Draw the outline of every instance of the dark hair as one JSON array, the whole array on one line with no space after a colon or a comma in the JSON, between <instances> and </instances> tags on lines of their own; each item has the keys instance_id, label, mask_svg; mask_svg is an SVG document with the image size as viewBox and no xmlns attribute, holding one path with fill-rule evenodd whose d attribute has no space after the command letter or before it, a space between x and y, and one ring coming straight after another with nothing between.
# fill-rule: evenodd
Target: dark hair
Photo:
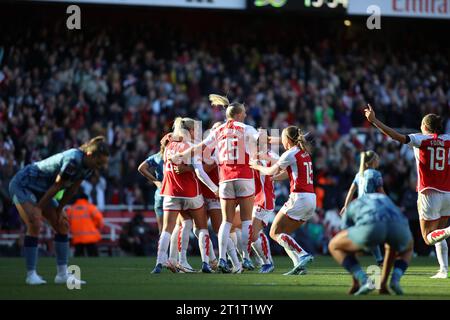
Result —
<instances>
[{"instance_id":1,"label":"dark hair","mask_svg":"<svg viewBox=\"0 0 450 320\"><path fill-rule=\"evenodd\" d=\"M310 154L311 154L312 148L311 144L305 139L305 135L303 133L301 129L295 126L289 126L283 130L286 134L286 136L304 151Z\"/></svg>"},{"instance_id":2,"label":"dark hair","mask_svg":"<svg viewBox=\"0 0 450 320\"><path fill-rule=\"evenodd\" d=\"M110 156L109 147L104 136L98 136L93 138L78 148L83 151L85 153L90 152L95 156Z\"/></svg>"},{"instance_id":3,"label":"dark hair","mask_svg":"<svg viewBox=\"0 0 450 320\"><path fill-rule=\"evenodd\" d=\"M444 133L444 131L443 122L441 117L435 114L427 114L427 115L423 117L422 121L425 126L428 130L430 132L436 134L440 134Z\"/></svg>"}]
</instances>

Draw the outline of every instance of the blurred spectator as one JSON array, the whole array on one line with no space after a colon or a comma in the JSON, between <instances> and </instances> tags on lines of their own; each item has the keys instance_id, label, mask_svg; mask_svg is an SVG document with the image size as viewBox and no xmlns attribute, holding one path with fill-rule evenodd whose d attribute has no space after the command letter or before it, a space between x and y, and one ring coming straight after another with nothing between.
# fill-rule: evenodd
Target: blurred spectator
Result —
<instances>
[{"instance_id":1,"label":"blurred spectator","mask_svg":"<svg viewBox=\"0 0 450 320\"><path fill-rule=\"evenodd\" d=\"M152 235L149 225L144 221L144 216L139 212L135 214L135 215L130 222L125 225L122 229L119 242L120 248L127 253L138 256L146 256L150 255L152 244L154 244L155 240Z\"/></svg>"},{"instance_id":2,"label":"blurred spectator","mask_svg":"<svg viewBox=\"0 0 450 320\"><path fill-rule=\"evenodd\" d=\"M96 206L89 202L87 195L83 194L77 195L77 200L70 206L66 210L70 225L70 231L72 239L72 244L75 248L75 252L74 255L78 257L81 256L98 256L98 249L97 244L101 239L100 231L103 226L103 216Z\"/></svg>"},{"instance_id":3,"label":"blurred spectator","mask_svg":"<svg viewBox=\"0 0 450 320\"><path fill-rule=\"evenodd\" d=\"M88 197L89 202L97 206L100 211L103 211L105 207L105 199L106 183L106 179L98 174L93 174L89 179L82 182L81 187L85 193Z\"/></svg>"}]
</instances>

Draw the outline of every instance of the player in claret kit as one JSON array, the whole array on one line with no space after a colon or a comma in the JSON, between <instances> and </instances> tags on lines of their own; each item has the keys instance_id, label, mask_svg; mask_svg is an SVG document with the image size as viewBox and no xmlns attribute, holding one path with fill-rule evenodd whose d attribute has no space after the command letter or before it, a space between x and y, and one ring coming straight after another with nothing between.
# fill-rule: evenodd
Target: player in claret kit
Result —
<instances>
[{"instance_id":1,"label":"player in claret kit","mask_svg":"<svg viewBox=\"0 0 450 320\"><path fill-rule=\"evenodd\" d=\"M421 124L421 133L406 135L401 134L386 125L376 118L375 112L371 106L367 105L365 109L365 115L370 123L376 127L384 134L402 143L413 147L417 166L418 209L422 235L426 244L431 245L435 245L437 257L441 269L432 278L448 278L448 248L446 240L450 235L450 227L448 227L448 216L450 216L450 165L448 159L450 159L450 134L443 134L443 128L442 119L438 116L434 114L429 114L423 117Z\"/></svg>"},{"instance_id":2,"label":"player in claret kit","mask_svg":"<svg viewBox=\"0 0 450 320\"><path fill-rule=\"evenodd\" d=\"M222 215L223 217L218 236L219 240L219 259L218 272L229 273L232 271L228 266L226 260L226 256L228 248L228 242L233 219L235 215L237 205L240 205L240 213L242 224L242 243L245 248L248 244L251 236L251 221L254 199L255 187L253 171L250 167L249 163L250 159L256 157L256 142L259 132L251 126L244 124L246 113L244 105L240 103L229 103L227 98L217 95L210 95L209 97L213 106L222 106L226 108L226 115L227 121L216 129L212 130L206 139L191 149L179 154L173 158L174 163L181 160L186 154L202 152L204 146L217 149L217 155L219 166L219 195L221 203Z\"/></svg>"},{"instance_id":3,"label":"player in claret kit","mask_svg":"<svg viewBox=\"0 0 450 320\"><path fill-rule=\"evenodd\" d=\"M163 265L172 263L167 256L167 252L171 238L171 234L175 226L178 214L186 218L192 217L199 231L199 245L202 261L202 272L208 273L212 272L209 262L210 239L207 227L207 219L204 208L204 203L199 180L205 183L214 193L218 193L218 188L211 180L204 171L201 160L190 153L186 156L190 157L187 164L192 164L195 172L189 171L179 174L174 171L174 165L169 159L174 155L190 148L192 139L194 132L195 120L188 118L177 118L174 123L174 130L170 141L166 147L164 155L164 178L161 193L164 198L163 202L164 218L163 228L158 245L158 253L156 265L152 273L161 273ZM169 266L171 269L177 266Z\"/></svg>"},{"instance_id":4,"label":"player in claret kit","mask_svg":"<svg viewBox=\"0 0 450 320\"><path fill-rule=\"evenodd\" d=\"M268 273L273 272L274 268L273 260L271 254L269 241L263 230L268 224L269 220L274 215L275 202L274 185L272 176L267 176L262 174L257 170L255 170L255 201L253 209L252 230L252 241L251 246L262 263L260 273ZM259 130L260 134L258 142L258 158L256 163L265 167L269 167L279 159L278 155L268 150L268 138L266 130Z\"/></svg>"},{"instance_id":5,"label":"player in claret kit","mask_svg":"<svg viewBox=\"0 0 450 320\"><path fill-rule=\"evenodd\" d=\"M383 183L383 179L381 173L377 169L379 165L379 156L373 151L366 151L360 153L360 164L359 171L356 175L346 197L344 206L341 211L341 215L344 214L346 209L352 200L356 189L358 192L358 197L360 197L367 193L372 193L376 192L384 194ZM372 253L376 260L378 266L382 266L383 262L383 258L380 247L374 247Z\"/></svg>"},{"instance_id":6,"label":"player in claret kit","mask_svg":"<svg viewBox=\"0 0 450 320\"><path fill-rule=\"evenodd\" d=\"M92 139L78 148L71 149L54 155L46 159L28 165L22 169L14 176L9 185L10 195L19 213L27 228L24 244L24 252L27 269L26 283L30 285L38 285L47 283L36 272L38 253L38 238L42 224L43 217L47 220L55 231L55 249L57 265L57 274L54 281L58 284L66 284L68 279L73 276L68 273L67 269L69 253L69 242L68 237L69 225L67 216L63 208L74 195L83 180L88 178L95 170L99 170L107 165L109 154L109 149L104 137L100 136ZM57 193L64 189L64 194L61 200L57 201L54 198ZM73 278L72 281L81 284L86 282Z\"/></svg>"},{"instance_id":7,"label":"player in claret kit","mask_svg":"<svg viewBox=\"0 0 450 320\"><path fill-rule=\"evenodd\" d=\"M253 162L251 167L266 176L278 175L280 172L283 177L289 177L290 183L290 194L289 199L277 214L272 224L270 232L271 238L279 243L285 250L293 262L294 268L284 275L293 275L305 273L307 264L313 260L313 256L306 251L289 235L297 229L313 216L316 206L316 196L314 192L312 161L310 155L310 151L311 147L305 138L300 129L294 126L289 126L282 131L282 144L287 151L283 153L278 161L270 167L266 167Z\"/></svg>"}]
</instances>

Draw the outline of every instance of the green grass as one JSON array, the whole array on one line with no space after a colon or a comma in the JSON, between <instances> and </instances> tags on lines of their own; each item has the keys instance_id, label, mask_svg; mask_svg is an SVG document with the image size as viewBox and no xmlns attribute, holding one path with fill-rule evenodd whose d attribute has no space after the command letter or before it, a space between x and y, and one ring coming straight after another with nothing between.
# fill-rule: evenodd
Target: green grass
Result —
<instances>
[{"instance_id":1,"label":"green grass","mask_svg":"<svg viewBox=\"0 0 450 320\"><path fill-rule=\"evenodd\" d=\"M48 285L33 287L24 284L24 261L20 258L0 258L0 300L9 299L181 299L288 299L292 300L307 299L450 299L450 279L439 280L429 279L437 270L437 261L431 258L415 258L402 281L405 296L380 296L376 293L361 297L348 296L346 293L350 285L351 277L329 257L319 257L310 265L308 276L285 276L281 275L292 267L290 261L285 257L275 257L276 269L274 273L261 275L256 272L247 272L239 275L221 274L173 274L166 270L160 275L151 275L150 270L154 266L155 258L133 258L129 257L109 258L73 258L69 262L80 266L82 278L88 282L81 290L69 290L63 285L52 284L55 273L55 262L53 258L40 258L39 263L39 273L48 281ZM365 257L360 260L366 266L373 263L373 258ZM190 263L194 266L199 266L199 259L191 256Z\"/></svg>"}]
</instances>

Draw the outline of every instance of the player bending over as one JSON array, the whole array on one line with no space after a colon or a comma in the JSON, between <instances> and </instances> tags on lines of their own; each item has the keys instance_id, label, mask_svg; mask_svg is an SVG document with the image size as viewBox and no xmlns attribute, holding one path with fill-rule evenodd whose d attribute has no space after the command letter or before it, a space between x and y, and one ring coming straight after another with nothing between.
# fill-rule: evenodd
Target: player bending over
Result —
<instances>
[{"instance_id":1,"label":"player bending over","mask_svg":"<svg viewBox=\"0 0 450 320\"><path fill-rule=\"evenodd\" d=\"M282 131L282 144L287 151L283 153L278 161L273 165L269 167L262 166L253 162L251 167L266 176L276 175L284 171L282 174L285 178L289 177L290 183L290 195L288 200L277 214L272 224L270 232L271 238L280 244L285 250L293 262L294 268L284 275L293 275L305 273L307 264L313 260L313 256L305 251L290 235L313 216L316 206L316 196L314 192L313 179L313 169L310 154L311 147L305 138L300 129L294 126L289 126Z\"/></svg>"},{"instance_id":2,"label":"player bending over","mask_svg":"<svg viewBox=\"0 0 450 320\"><path fill-rule=\"evenodd\" d=\"M377 169L379 165L379 156L373 151L366 151L360 153L360 166L359 171L356 175L346 197L344 206L341 211L341 215L344 213L349 204L353 199L355 191L358 190L358 197L368 193L372 193L376 192L384 194L383 183L383 179L381 173ZM380 247L377 245L372 253L376 260L378 266L382 266L383 262L383 258Z\"/></svg>"},{"instance_id":3,"label":"player bending over","mask_svg":"<svg viewBox=\"0 0 450 320\"><path fill-rule=\"evenodd\" d=\"M77 191L82 181L90 176L94 170L99 170L107 165L109 154L109 149L104 137L99 136L92 139L78 148L70 149L35 163L27 165L14 176L9 185L9 191L12 199L19 213L27 228L24 244L24 252L27 270L26 283L30 285L38 285L47 283L36 271L38 256L38 238L43 223L42 218L47 220L55 232L55 247L57 267L57 274L54 280L56 284L66 284L70 276L67 271L69 248L68 236L69 228L67 216L63 209L64 207ZM64 195L59 202L54 199L55 194L64 189ZM71 278L71 280L84 284L80 279Z\"/></svg>"},{"instance_id":4,"label":"player bending over","mask_svg":"<svg viewBox=\"0 0 450 320\"><path fill-rule=\"evenodd\" d=\"M377 119L373 108L368 104L365 113L366 118L384 134L396 140L413 148L417 165L417 173L418 179L417 183L418 195L418 209L422 234L424 240L427 245L435 245L437 257L440 266L440 270L433 278L447 278L448 274L448 248L446 240L450 235L450 227L448 227L448 217L450 214L450 165L448 160L450 157L450 134L444 134L443 126L441 118L434 114L429 114L423 117L421 124L421 133L406 135L401 134L387 126Z\"/></svg>"},{"instance_id":5,"label":"player bending over","mask_svg":"<svg viewBox=\"0 0 450 320\"><path fill-rule=\"evenodd\" d=\"M404 294L400 284L400 280L407 268L411 258L413 249L413 242L407 219L402 213L386 195L378 193L368 193L355 200L349 205L342 218L342 230L329 242L329 250L334 259L348 271L353 277L353 285L349 293L356 295L366 294L375 289L375 285L362 269L355 256L356 253L373 249L373 247L386 244L386 259L383 268L380 293L388 293L386 286L387 278L393 263L394 269L390 283L390 288L397 294Z\"/></svg>"}]
</instances>

